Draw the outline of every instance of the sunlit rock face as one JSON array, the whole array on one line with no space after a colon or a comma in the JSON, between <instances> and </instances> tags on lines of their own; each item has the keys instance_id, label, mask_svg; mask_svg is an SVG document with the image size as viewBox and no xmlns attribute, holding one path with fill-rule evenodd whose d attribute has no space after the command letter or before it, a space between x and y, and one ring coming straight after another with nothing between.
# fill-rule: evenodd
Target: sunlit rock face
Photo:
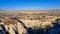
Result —
<instances>
[{"instance_id":1,"label":"sunlit rock face","mask_svg":"<svg viewBox=\"0 0 60 34\"><path fill-rule=\"evenodd\" d=\"M20 25L20 23L15 24L17 25L14 24L13 26L13 24L0 26L0 33L2 34L2 33L6 34L7 30L9 34L19 34L26 33L27 32L24 27ZM2 28L3 26L5 29L5 30Z\"/></svg>"},{"instance_id":2,"label":"sunlit rock face","mask_svg":"<svg viewBox=\"0 0 60 34\"><path fill-rule=\"evenodd\" d=\"M10 11L12 12L8 11L2 12L1 10L0 15L0 34L60 34L60 24L58 24L55 20L56 18L60 18L60 14L59 16L60 12L60 11L58 12L51 12L53 11L49 12L44 12L46 11L42 12L43 11L39 12L40 11L36 12L38 11L32 12L27 12L29 11L25 12L24 11L22 12L21 12L17 11L19 12L15 11L16 12L12 11L14 12Z\"/></svg>"},{"instance_id":3,"label":"sunlit rock face","mask_svg":"<svg viewBox=\"0 0 60 34\"><path fill-rule=\"evenodd\" d=\"M52 34L56 34L60 33L60 26L59 24L55 25L51 24L56 22L54 20L57 18L52 18L54 19L49 19L44 21L36 20L22 20L18 19L14 21L13 19L11 22L11 19L3 19L5 20L1 19L3 20L0 24L0 34L32 34L30 33L34 34L38 34L36 29L35 31L33 27L36 26L40 27L38 26L42 26L42 27L41 32L42 30L43 34L48 34L48 33ZM42 29L48 27L48 26L51 27L55 27L51 29L50 30L49 28L47 33L43 32L43 30ZM57 27L58 25L59 27ZM6 21L7 21L7 22L6 23ZM31 28L32 28L32 29L31 30Z\"/></svg>"},{"instance_id":4,"label":"sunlit rock face","mask_svg":"<svg viewBox=\"0 0 60 34\"><path fill-rule=\"evenodd\" d=\"M6 33L11 34L25 34L27 32L25 28L19 23L21 22L15 22L17 23L13 22L13 19L12 22L9 22L12 20L7 19L7 21L7 22L4 22L5 21L6 21L4 18L3 24L1 22L0 25L0 33L3 34L8 34ZM8 23L9 23L9 24L8 25Z\"/></svg>"}]
</instances>

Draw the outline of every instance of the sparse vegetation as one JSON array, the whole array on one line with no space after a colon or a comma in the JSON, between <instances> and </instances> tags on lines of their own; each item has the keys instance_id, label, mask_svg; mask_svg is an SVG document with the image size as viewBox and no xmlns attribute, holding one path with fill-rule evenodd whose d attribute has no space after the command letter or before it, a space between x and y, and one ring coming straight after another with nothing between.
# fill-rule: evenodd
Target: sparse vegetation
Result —
<instances>
[{"instance_id":1,"label":"sparse vegetation","mask_svg":"<svg viewBox=\"0 0 60 34\"><path fill-rule=\"evenodd\" d=\"M55 20L59 25L60 23L60 18L58 18Z\"/></svg>"},{"instance_id":2,"label":"sparse vegetation","mask_svg":"<svg viewBox=\"0 0 60 34\"><path fill-rule=\"evenodd\" d=\"M60 18L57 17L60 17L59 13L60 14L60 11L55 11L55 12L54 11L47 11L47 12L46 11L40 11L40 12L38 11L33 12L33 10L28 12L28 11L23 11L22 9L21 11L2 11L0 10L0 22L1 22L0 25L1 26L1 23L5 23L3 24L5 28L6 27L6 28L8 31L6 31L6 34L10 34L11 32L15 32L15 34L20 34L21 31L22 31L22 34L24 34L25 32L24 31L26 30L26 34L28 32L29 34L50 34L51 31L55 29L57 29L57 30L60 29ZM55 21L56 23L53 23L51 21L53 21L53 18L57 18ZM14 31L10 31L10 29ZM12 25L10 25L11 23ZM5 26L6 24L7 26ZM51 25L53 25L52 27ZM60 32L60 30L58 32ZM20 20L22 20L20 21ZM40 25L38 26L38 25ZM42 27L42 26L44 26ZM45 27L43 28L43 27ZM24 29L26 29L24 30ZM20 30L22 30L20 31ZM21 11L22 11L22 12ZM9 25L9 26L8 25ZM3 29L2 29L3 30ZM10 32L9 32L10 31ZM53 32L52 33L53 33Z\"/></svg>"}]
</instances>

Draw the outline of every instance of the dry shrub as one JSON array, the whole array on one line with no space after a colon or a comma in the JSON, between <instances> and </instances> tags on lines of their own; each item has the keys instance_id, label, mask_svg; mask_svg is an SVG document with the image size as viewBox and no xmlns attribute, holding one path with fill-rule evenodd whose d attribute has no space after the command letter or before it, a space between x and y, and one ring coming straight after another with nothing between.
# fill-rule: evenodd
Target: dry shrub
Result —
<instances>
[{"instance_id":1,"label":"dry shrub","mask_svg":"<svg viewBox=\"0 0 60 34\"><path fill-rule=\"evenodd\" d=\"M13 24L17 24L17 21L15 20L10 20L6 19L8 20L5 19L4 24L8 24L6 25Z\"/></svg>"}]
</instances>

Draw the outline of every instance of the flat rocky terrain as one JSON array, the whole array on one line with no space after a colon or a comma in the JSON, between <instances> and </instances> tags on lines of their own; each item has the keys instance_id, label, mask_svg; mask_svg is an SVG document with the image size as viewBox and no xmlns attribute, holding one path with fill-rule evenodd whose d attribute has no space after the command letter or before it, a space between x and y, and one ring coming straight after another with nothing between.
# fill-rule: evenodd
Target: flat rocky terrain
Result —
<instances>
[{"instance_id":1,"label":"flat rocky terrain","mask_svg":"<svg viewBox=\"0 0 60 34\"><path fill-rule=\"evenodd\" d=\"M0 34L59 34L60 32L60 10L14 10L16 11L10 10L3 10L1 11L0 12Z\"/></svg>"}]
</instances>

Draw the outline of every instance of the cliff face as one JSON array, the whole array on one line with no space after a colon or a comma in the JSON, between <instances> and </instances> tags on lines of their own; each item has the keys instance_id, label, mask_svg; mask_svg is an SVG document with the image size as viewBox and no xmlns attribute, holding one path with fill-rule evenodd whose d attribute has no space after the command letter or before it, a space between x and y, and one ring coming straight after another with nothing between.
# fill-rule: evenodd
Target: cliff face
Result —
<instances>
[{"instance_id":1,"label":"cliff face","mask_svg":"<svg viewBox=\"0 0 60 34\"><path fill-rule=\"evenodd\" d=\"M31 34L31 32L33 32L34 28L33 28L34 26L38 26L39 27L39 26L42 26L42 28L46 28L47 26L52 26L53 27L53 24L52 24L55 19L55 18L54 19L46 19L46 20L43 20L41 21L41 20L20 20L20 19L14 18L14 20L13 19L0 19L0 34ZM49 30L51 34L52 30L51 31ZM32 33L32 34L34 34L34 33ZM32 28L32 29L31 28ZM31 30L30 29L31 29ZM53 30L54 30L54 29ZM30 32L29 32L30 31Z\"/></svg>"},{"instance_id":2,"label":"cliff face","mask_svg":"<svg viewBox=\"0 0 60 34\"><path fill-rule=\"evenodd\" d=\"M6 34L8 32L10 34L21 34L27 32L23 26L19 23L17 21L17 24L10 24L8 25L0 24L0 33L2 34Z\"/></svg>"}]
</instances>

